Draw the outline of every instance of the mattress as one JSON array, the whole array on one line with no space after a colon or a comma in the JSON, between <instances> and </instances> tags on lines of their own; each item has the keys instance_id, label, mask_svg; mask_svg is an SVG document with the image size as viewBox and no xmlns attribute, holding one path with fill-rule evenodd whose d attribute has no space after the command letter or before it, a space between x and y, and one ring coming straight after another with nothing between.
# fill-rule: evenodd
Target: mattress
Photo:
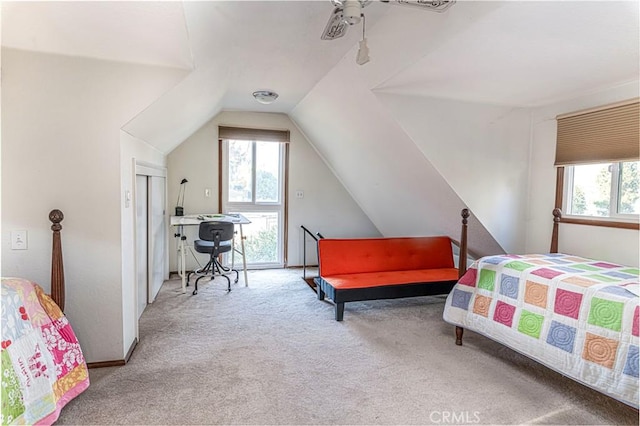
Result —
<instances>
[{"instance_id":1,"label":"mattress","mask_svg":"<svg viewBox=\"0 0 640 426\"><path fill-rule=\"evenodd\" d=\"M565 375L634 407L638 408L639 349L639 285L637 268L564 254L492 255L477 260L461 278L447 297L443 317L449 323L474 331L503 344Z\"/></svg>"}]
</instances>

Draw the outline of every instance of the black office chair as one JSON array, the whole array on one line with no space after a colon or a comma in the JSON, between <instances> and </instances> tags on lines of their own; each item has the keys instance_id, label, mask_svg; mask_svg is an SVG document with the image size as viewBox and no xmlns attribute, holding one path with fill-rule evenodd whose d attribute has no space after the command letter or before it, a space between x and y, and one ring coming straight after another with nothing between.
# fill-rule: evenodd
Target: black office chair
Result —
<instances>
[{"instance_id":1,"label":"black office chair","mask_svg":"<svg viewBox=\"0 0 640 426\"><path fill-rule=\"evenodd\" d=\"M199 224L199 239L194 241L194 247L197 252L210 254L210 260L205 266L201 268L189 273L187 279L187 285L192 274L200 275L196 280L193 295L196 295L198 291L198 282L206 276L211 275L212 280L217 276L224 276L228 283L228 291L231 291L231 281L227 275L232 272L235 272L236 276L234 283L238 283L239 273L237 270L225 267L218 260L219 255L232 251L232 242L234 235L234 225L232 222L206 221Z\"/></svg>"}]
</instances>

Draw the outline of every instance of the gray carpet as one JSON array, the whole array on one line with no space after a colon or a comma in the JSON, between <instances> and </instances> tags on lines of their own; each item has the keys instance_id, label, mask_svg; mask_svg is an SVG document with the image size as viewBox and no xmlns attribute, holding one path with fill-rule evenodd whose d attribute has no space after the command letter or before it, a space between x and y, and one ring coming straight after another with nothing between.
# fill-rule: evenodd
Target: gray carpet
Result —
<instances>
[{"instance_id":1,"label":"gray carpet","mask_svg":"<svg viewBox=\"0 0 640 426\"><path fill-rule=\"evenodd\" d=\"M198 295L180 294L178 279L165 282L156 302L147 308L140 321L141 340L127 366L90 370L91 387L65 407L57 424L441 424L464 423L487 424L639 424L637 411L570 380L472 332L465 332L464 347L455 346L452 327L442 321L443 297L426 297L346 304L344 322L335 322L332 303L318 301L297 270L250 271L250 288L239 284L227 295L222 279L202 285Z\"/></svg>"}]
</instances>

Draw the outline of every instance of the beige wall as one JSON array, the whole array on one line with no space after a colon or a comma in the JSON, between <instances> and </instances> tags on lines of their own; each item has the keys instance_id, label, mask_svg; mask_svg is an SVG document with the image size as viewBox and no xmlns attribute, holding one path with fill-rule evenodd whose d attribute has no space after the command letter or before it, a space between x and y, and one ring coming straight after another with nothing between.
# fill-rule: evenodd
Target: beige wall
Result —
<instances>
[{"instance_id":1,"label":"beige wall","mask_svg":"<svg viewBox=\"0 0 640 426\"><path fill-rule=\"evenodd\" d=\"M320 232L326 237L357 237L378 236L379 232L358 206L291 120L283 114L224 111L215 117L169 154L167 158L168 176L168 196L169 208L172 215L176 203L179 183L184 178L188 179L184 205L186 214L218 212L218 126L223 125L273 129L288 129L291 133L289 169L289 217L288 266L302 266L302 245L303 237L300 225L304 225L314 232ZM176 240L170 237L170 270L177 271ZM309 241L306 250L315 256L315 246ZM294 196L297 190L304 190L304 198L299 199ZM208 198L204 196L205 188L211 188L213 194ZM195 237L195 230L189 230L189 241ZM187 267L191 268L195 264L188 259Z\"/></svg>"},{"instance_id":2,"label":"beige wall","mask_svg":"<svg viewBox=\"0 0 640 426\"><path fill-rule=\"evenodd\" d=\"M50 210L58 208L64 212L62 239L67 287L66 312L82 345L88 362L122 359L126 350L124 338L123 286L121 228L121 155L120 128L184 75L182 71L170 69L2 49L2 276L22 276L37 282L50 291L51 231L47 217ZM9 232L18 229L28 230L28 250L19 251L10 250Z\"/></svg>"}]
</instances>

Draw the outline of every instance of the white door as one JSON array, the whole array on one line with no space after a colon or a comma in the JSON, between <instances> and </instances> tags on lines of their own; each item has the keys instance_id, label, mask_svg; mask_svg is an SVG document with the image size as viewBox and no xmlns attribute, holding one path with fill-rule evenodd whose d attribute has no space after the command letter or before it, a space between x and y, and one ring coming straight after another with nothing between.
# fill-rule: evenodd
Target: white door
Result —
<instances>
[{"instance_id":1,"label":"white door","mask_svg":"<svg viewBox=\"0 0 640 426\"><path fill-rule=\"evenodd\" d=\"M148 270L150 274L149 281L148 302L153 303L164 281L165 275L166 242L167 234L167 229L165 217L165 178L157 176L149 176L149 185L148 209L149 235L148 246L149 254L148 259L149 261Z\"/></svg>"},{"instance_id":2,"label":"white door","mask_svg":"<svg viewBox=\"0 0 640 426\"><path fill-rule=\"evenodd\" d=\"M137 305L138 319L141 316L148 303L153 303L167 275L166 261L167 231L165 213L166 178L164 176L148 175L156 171L152 169L144 174L136 174L136 247Z\"/></svg>"},{"instance_id":3,"label":"white door","mask_svg":"<svg viewBox=\"0 0 640 426\"><path fill-rule=\"evenodd\" d=\"M136 175L136 194L135 198L136 202L136 263L137 305L138 319L141 316L147 304L148 294L148 198L148 187L147 176L140 175Z\"/></svg>"}]
</instances>

